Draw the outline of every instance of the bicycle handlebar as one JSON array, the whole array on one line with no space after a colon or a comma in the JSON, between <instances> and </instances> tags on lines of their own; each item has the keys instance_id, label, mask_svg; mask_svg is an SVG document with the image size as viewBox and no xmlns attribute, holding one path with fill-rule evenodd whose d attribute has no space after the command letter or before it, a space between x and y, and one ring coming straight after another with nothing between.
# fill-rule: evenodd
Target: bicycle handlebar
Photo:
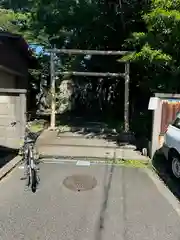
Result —
<instances>
[{"instance_id":1,"label":"bicycle handlebar","mask_svg":"<svg viewBox=\"0 0 180 240\"><path fill-rule=\"evenodd\" d=\"M20 124L22 123L19 121L13 121L15 122L11 122L11 126L13 127L17 125L17 123L21 123ZM29 128L28 123L27 121L26 126L26 128Z\"/></svg>"},{"instance_id":2,"label":"bicycle handlebar","mask_svg":"<svg viewBox=\"0 0 180 240\"><path fill-rule=\"evenodd\" d=\"M11 123L12 128L14 126L19 122L20 124L20 121L13 121L15 122L11 122Z\"/></svg>"}]
</instances>

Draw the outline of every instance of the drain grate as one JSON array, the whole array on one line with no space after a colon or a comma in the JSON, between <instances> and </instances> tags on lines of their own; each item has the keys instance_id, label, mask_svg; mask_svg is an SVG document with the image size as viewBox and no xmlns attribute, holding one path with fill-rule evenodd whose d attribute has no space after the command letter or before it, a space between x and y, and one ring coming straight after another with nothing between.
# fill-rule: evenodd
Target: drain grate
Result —
<instances>
[{"instance_id":1,"label":"drain grate","mask_svg":"<svg viewBox=\"0 0 180 240\"><path fill-rule=\"evenodd\" d=\"M64 179L63 183L65 187L73 191L79 191L77 192L90 190L94 188L95 188L97 184L97 180L93 177L89 175L71 175L73 176L69 176Z\"/></svg>"}]
</instances>

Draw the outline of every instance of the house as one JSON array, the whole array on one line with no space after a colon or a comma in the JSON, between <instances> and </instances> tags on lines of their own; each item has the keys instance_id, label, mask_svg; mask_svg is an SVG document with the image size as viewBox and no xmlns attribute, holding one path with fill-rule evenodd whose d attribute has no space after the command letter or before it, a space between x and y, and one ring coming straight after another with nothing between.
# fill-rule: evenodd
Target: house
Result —
<instances>
[{"instance_id":1,"label":"house","mask_svg":"<svg viewBox=\"0 0 180 240\"><path fill-rule=\"evenodd\" d=\"M0 31L0 147L3 147L13 149L18 149L20 144L21 139L24 134L26 119L26 98L28 82L28 70L33 69L37 67L37 61L30 51L28 45L22 36L14 34L8 32ZM16 126L12 126L12 122L17 122Z\"/></svg>"}]
</instances>

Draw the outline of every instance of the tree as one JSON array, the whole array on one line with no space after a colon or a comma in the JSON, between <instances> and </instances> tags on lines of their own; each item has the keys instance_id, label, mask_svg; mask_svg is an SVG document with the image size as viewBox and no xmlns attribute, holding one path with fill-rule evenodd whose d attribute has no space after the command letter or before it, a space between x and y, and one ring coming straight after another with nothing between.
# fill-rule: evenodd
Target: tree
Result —
<instances>
[{"instance_id":1,"label":"tree","mask_svg":"<svg viewBox=\"0 0 180 240\"><path fill-rule=\"evenodd\" d=\"M16 14L14 11L5 9L0 9L0 27L2 30L9 31L13 33L19 33L20 31L20 25L22 22L24 18L24 16L20 14Z\"/></svg>"},{"instance_id":2,"label":"tree","mask_svg":"<svg viewBox=\"0 0 180 240\"><path fill-rule=\"evenodd\" d=\"M14 0L16 1L10 0L0 0L0 5L2 8L12 10L16 12L30 12L30 8L31 8L34 1L32 0Z\"/></svg>"},{"instance_id":3,"label":"tree","mask_svg":"<svg viewBox=\"0 0 180 240\"><path fill-rule=\"evenodd\" d=\"M30 18L30 13L26 12L27 13L17 12L16 12L10 9L2 9L1 7L0 12L0 29L4 31L9 31L9 32L22 35L26 40L30 43L36 42L36 38L34 36L33 32L31 31Z\"/></svg>"},{"instance_id":4,"label":"tree","mask_svg":"<svg viewBox=\"0 0 180 240\"><path fill-rule=\"evenodd\" d=\"M55 44L57 48L65 47L70 48L95 49L107 49L119 50L125 48L123 45L125 39L127 39L132 31L141 32L146 32L145 22L141 16L142 12L147 13L149 8L148 0L128 0L124 1L108 0L53 0L49 1L43 0L24 0L24 5L22 0L14 1L4 0L4 8L10 9L17 13L24 14L28 14L28 16L22 32L31 43L40 45L46 48L53 47ZM118 118L123 117L124 85L123 79L97 79L85 78L81 79L73 78L78 90L77 98L83 108L87 108L88 112L96 110L104 113ZM124 65L119 64L116 57L112 57L92 56L89 60L79 56L77 57L61 56L61 61L65 69L74 69L78 70L83 69L91 71L105 71L119 72L124 71ZM148 67L144 75L144 67L142 64L137 67L131 66L132 70L131 83L131 96L137 92L137 87L141 86L145 87L144 81L147 89L149 78L142 78L142 75L148 76ZM45 60L42 66L49 66ZM43 56L41 60L45 58Z\"/></svg>"},{"instance_id":5,"label":"tree","mask_svg":"<svg viewBox=\"0 0 180 240\"><path fill-rule=\"evenodd\" d=\"M81 0L77 1L68 0L64 1L53 0L49 2L44 0L38 0L33 6L31 10L32 14L31 17L32 29L39 42L46 47L53 47L54 45L58 48L64 47L69 48L94 49L122 49L122 45L132 30L130 29L136 29L137 31L141 31L145 30L145 25L141 18L141 11L146 9L148 5L147 5L145 0L141 0L140 5L138 0L122 1L121 5L116 1ZM103 79L103 83L99 84L97 79L89 79L91 87L89 87L89 82L83 88L86 92L86 96L101 96L101 106L103 106L103 112L105 108L110 110L114 113L120 111L118 103L122 102L122 110L123 108L123 81L121 80ZM114 57L108 57L94 56L88 61L81 56L70 58L67 56L61 56L61 60L64 66L67 70L72 68L78 70L83 68L90 71L124 71L124 65L117 64L117 59ZM80 91L82 95L81 99L84 99L85 92ZM92 109L97 108L97 104L92 107ZM88 80L83 79L85 83ZM92 90L94 94L91 94Z\"/></svg>"},{"instance_id":6,"label":"tree","mask_svg":"<svg viewBox=\"0 0 180 240\"><path fill-rule=\"evenodd\" d=\"M178 80L180 72L180 61L179 56L180 52L179 48L180 42L180 1L164 0L153 0L151 4L151 10L147 13L143 14L143 19L145 23L147 28L145 32L137 32L133 33L131 38L127 39L126 43L126 47L134 48L135 52L127 57L129 60L140 63L139 65L145 64L144 66L146 70L146 83L149 88L153 91L157 90L164 91L180 91L180 85Z\"/></svg>"}]
</instances>

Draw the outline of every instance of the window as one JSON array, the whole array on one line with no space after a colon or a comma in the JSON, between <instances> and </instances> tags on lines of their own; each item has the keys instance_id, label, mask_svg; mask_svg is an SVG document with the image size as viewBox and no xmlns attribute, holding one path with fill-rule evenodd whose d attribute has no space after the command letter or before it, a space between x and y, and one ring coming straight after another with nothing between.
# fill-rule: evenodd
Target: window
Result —
<instances>
[{"instance_id":1,"label":"window","mask_svg":"<svg viewBox=\"0 0 180 240\"><path fill-rule=\"evenodd\" d=\"M180 129L180 118L178 116L172 124L172 126L176 127L176 128Z\"/></svg>"}]
</instances>

